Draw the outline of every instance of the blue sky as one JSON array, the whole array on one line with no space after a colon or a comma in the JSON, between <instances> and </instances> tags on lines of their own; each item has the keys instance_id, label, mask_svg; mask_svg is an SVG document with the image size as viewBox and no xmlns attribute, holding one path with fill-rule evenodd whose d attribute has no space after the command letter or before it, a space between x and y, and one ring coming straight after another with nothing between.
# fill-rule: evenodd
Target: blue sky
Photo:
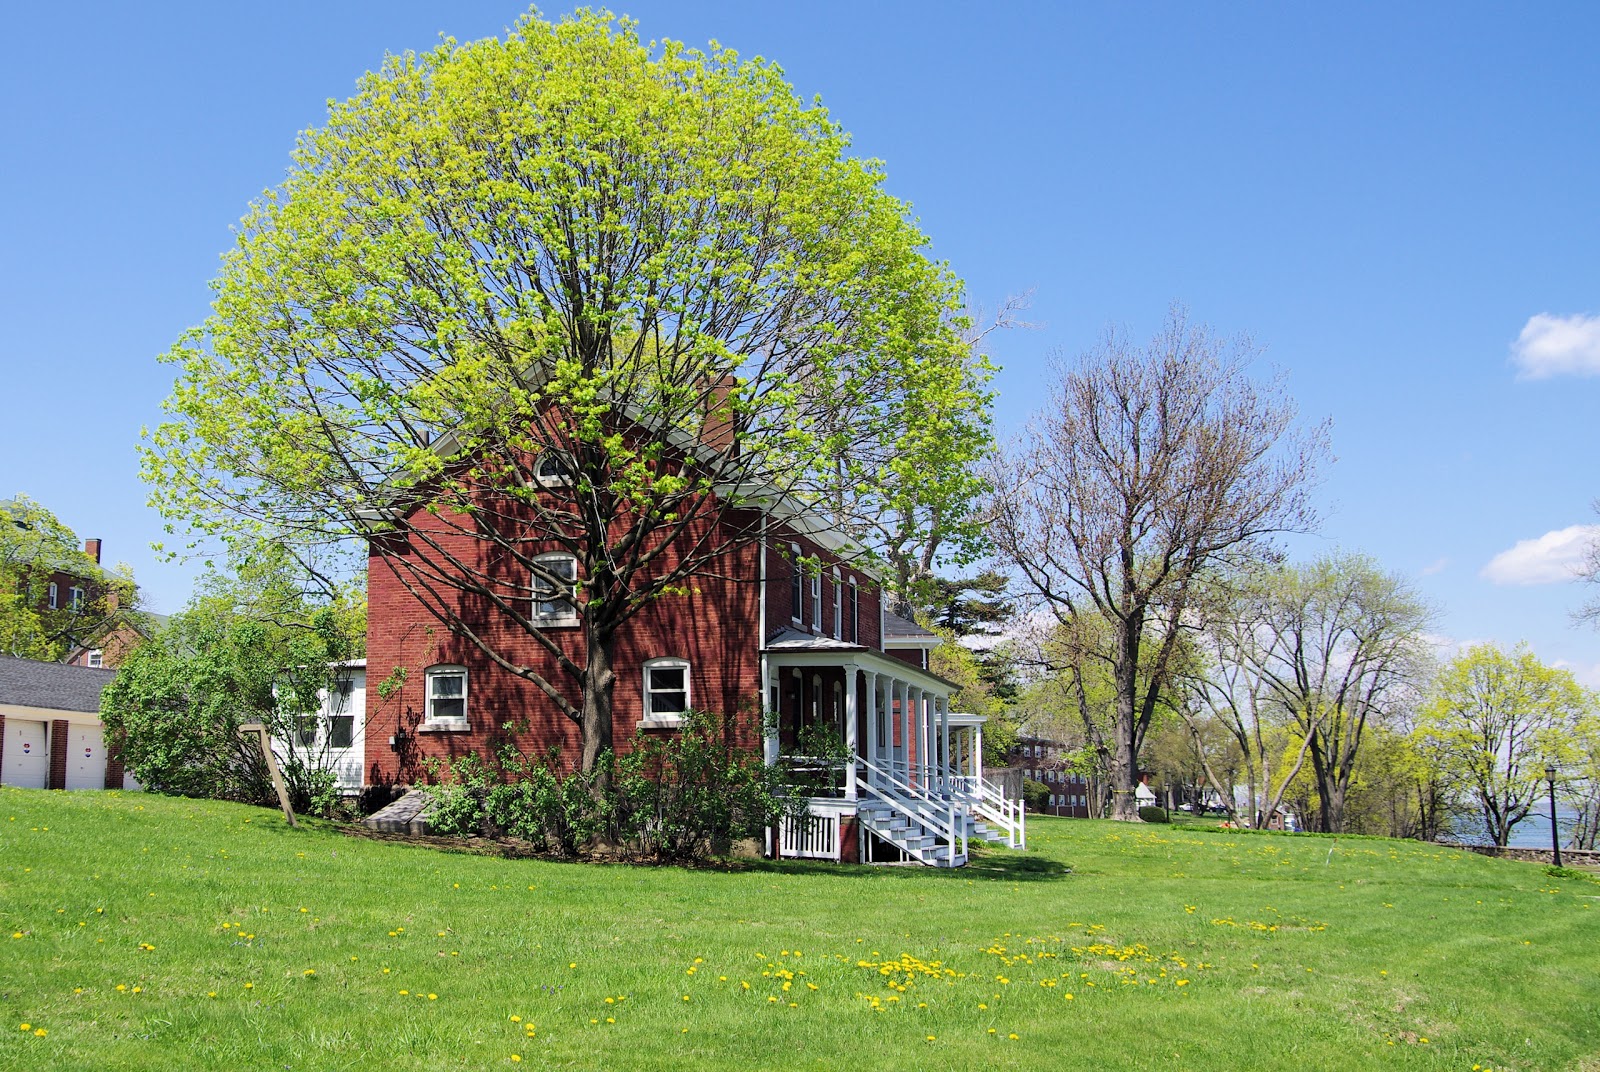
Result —
<instances>
[{"instance_id":1,"label":"blue sky","mask_svg":"<svg viewBox=\"0 0 1600 1072\"><path fill-rule=\"evenodd\" d=\"M1321 535L1294 541L1297 556L1335 547L1365 551L1411 578L1442 607L1438 633L1455 639L1523 640L1600 685L1600 635L1567 622L1586 589L1555 578L1597 518L1600 441L1600 65L1600 5L1098 5L628 3L646 36L725 44L780 61L800 93L821 95L862 153L884 159L892 192L913 203L925 229L980 302L1031 289L1036 329L999 338L999 429L1013 435L1042 396L1050 357L1089 349L1109 323L1150 335L1174 300L1223 333L1248 333L1266 350L1261 369L1282 368L1307 419L1331 418L1336 456L1319 493L1327 516ZM141 426L155 422L172 376L154 357L206 313L207 284L249 199L282 179L293 140L388 52L431 47L441 30L464 40L499 33L521 13L513 3L384 3L112 6L29 5L9 14L12 45L0 82L8 113L0 160L0 362L7 401L0 425L0 495L27 493L135 568L156 610L176 611L188 596L193 569L154 560L162 522L145 507L133 449Z\"/></svg>"}]
</instances>

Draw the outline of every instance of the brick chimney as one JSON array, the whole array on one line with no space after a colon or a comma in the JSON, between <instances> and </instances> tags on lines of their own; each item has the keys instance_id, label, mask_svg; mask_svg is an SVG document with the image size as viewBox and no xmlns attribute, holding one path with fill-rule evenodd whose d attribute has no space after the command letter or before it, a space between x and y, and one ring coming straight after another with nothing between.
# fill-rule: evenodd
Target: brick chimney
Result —
<instances>
[{"instance_id":1,"label":"brick chimney","mask_svg":"<svg viewBox=\"0 0 1600 1072\"><path fill-rule=\"evenodd\" d=\"M86 539L84 546L84 553L89 557L98 565L101 561L101 545L102 541L99 539Z\"/></svg>"}]
</instances>

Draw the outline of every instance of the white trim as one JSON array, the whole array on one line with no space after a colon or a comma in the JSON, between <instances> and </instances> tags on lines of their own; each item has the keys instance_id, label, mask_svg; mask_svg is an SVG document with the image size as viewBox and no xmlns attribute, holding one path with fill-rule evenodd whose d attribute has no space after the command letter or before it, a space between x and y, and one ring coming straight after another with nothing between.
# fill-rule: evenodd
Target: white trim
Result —
<instances>
[{"instance_id":1,"label":"white trim","mask_svg":"<svg viewBox=\"0 0 1600 1072\"><path fill-rule=\"evenodd\" d=\"M812 614L811 632L821 635L822 587L822 578L820 565L810 573L810 599Z\"/></svg>"},{"instance_id":2,"label":"white trim","mask_svg":"<svg viewBox=\"0 0 1600 1072\"><path fill-rule=\"evenodd\" d=\"M551 591L542 587L538 576L530 576L531 603L530 608L530 621L538 628L555 628L579 625L580 621L577 609L576 587L578 578L578 565L576 556L568 552L551 552L536 556L531 560L535 563L565 561L571 564L570 588L565 598L561 597L558 591ZM565 602L570 609L570 613L560 616L542 613L540 604Z\"/></svg>"},{"instance_id":3,"label":"white trim","mask_svg":"<svg viewBox=\"0 0 1600 1072\"><path fill-rule=\"evenodd\" d=\"M792 572L790 580L790 590L792 605L792 621L803 628L804 588L800 546L796 543L790 542L791 557L790 561ZM765 644L764 636L761 643Z\"/></svg>"},{"instance_id":4,"label":"white trim","mask_svg":"<svg viewBox=\"0 0 1600 1072\"><path fill-rule=\"evenodd\" d=\"M82 586L74 585L69 590L69 608L75 611L81 610L85 601L86 595L86 591Z\"/></svg>"},{"instance_id":5,"label":"white trim","mask_svg":"<svg viewBox=\"0 0 1600 1072\"><path fill-rule=\"evenodd\" d=\"M833 627L832 636L836 639L843 640L843 589L841 569L836 565L832 568L831 575L834 590L833 595Z\"/></svg>"},{"instance_id":6,"label":"white trim","mask_svg":"<svg viewBox=\"0 0 1600 1072\"><path fill-rule=\"evenodd\" d=\"M692 708L691 677L691 665L688 660L676 657L659 657L644 661L642 668L642 717L639 723L640 728L674 728L683 724L682 712L655 713L652 709L652 692L673 693L680 691L670 689L652 690L650 675L652 669L664 669L681 668L683 672L683 682L684 712Z\"/></svg>"},{"instance_id":7,"label":"white trim","mask_svg":"<svg viewBox=\"0 0 1600 1072\"><path fill-rule=\"evenodd\" d=\"M419 731L467 730L470 726L469 716L470 676L467 667L457 664L437 664L427 668L424 675L424 722ZM462 714L458 717L434 717L434 683L437 678L459 675L461 683L461 706Z\"/></svg>"},{"instance_id":8,"label":"white trim","mask_svg":"<svg viewBox=\"0 0 1600 1072\"><path fill-rule=\"evenodd\" d=\"M54 610L59 609L59 594L58 585L54 582L50 582L48 586L48 594L47 601L48 609Z\"/></svg>"},{"instance_id":9,"label":"white trim","mask_svg":"<svg viewBox=\"0 0 1600 1072\"><path fill-rule=\"evenodd\" d=\"M860 645L860 586L856 577L852 574L849 578L850 597L851 627L850 643Z\"/></svg>"}]
</instances>

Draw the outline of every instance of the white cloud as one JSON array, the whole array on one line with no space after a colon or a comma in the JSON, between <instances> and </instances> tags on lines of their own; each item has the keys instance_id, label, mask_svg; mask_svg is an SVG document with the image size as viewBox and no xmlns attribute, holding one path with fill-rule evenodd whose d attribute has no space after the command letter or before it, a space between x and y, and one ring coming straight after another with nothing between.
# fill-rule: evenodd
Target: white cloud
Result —
<instances>
[{"instance_id":1,"label":"white cloud","mask_svg":"<svg viewBox=\"0 0 1600 1072\"><path fill-rule=\"evenodd\" d=\"M1539 379L1566 374L1585 376L1600 375L1600 315L1575 314L1564 317L1543 313L1530 317L1512 347L1512 362L1518 369L1518 379Z\"/></svg>"},{"instance_id":2,"label":"white cloud","mask_svg":"<svg viewBox=\"0 0 1600 1072\"><path fill-rule=\"evenodd\" d=\"M1557 660L1550 664L1554 667L1569 670L1580 684L1591 689L1600 688L1600 664L1592 664L1572 663L1565 660Z\"/></svg>"},{"instance_id":3,"label":"white cloud","mask_svg":"<svg viewBox=\"0 0 1600 1072\"><path fill-rule=\"evenodd\" d=\"M1537 538L1518 541L1513 547L1494 556L1480 572L1481 576L1497 584L1525 586L1573 581L1580 575L1588 547L1600 537L1600 525L1575 525L1547 533Z\"/></svg>"},{"instance_id":4,"label":"white cloud","mask_svg":"<svg viewBox=\"0 0 1600 1072\"><path fill-rule=\"evenodd\" d=\"M1430 576L1435 575L1443 571L1450 563L1450 558L1447 556L1438 559L1423 568L1419 571L1421 576Z\"/></svg>"}]
</instances>

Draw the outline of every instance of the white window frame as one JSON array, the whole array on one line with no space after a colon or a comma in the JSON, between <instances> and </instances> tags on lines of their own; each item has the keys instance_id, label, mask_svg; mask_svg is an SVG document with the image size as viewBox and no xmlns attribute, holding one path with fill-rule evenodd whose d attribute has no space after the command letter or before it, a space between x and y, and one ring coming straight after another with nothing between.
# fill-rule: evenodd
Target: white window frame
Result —
<instances>
[{"instance_id":1,"label":"white window frame","mask_svg":"<svg viewBox=\"0 0 1600 1072\"><path fill-rule=\"evenodd\" d=\"M573 477L571 464L560 452L551 450L543 452L536 460L533 467L534 482L541 487L558 487L571 485ZM542 468L547 460L553 460L559 463L565 470L564 475L548 476L541 472Z\"/></svg>"},{"instance_id":2,"label":"white window frame","mask_svg":"<svg viewBox=\"0 0 1600 1072\"><path fill-rule=\"evenodd\" d=\"M426 668L424 684L424 728L439 729L468 729L470 725L470 674L466 667L455 664L439 664ZM434 690L434 681L445 676L459 676L461 681L461 716L436 717L434 710L435 697Z\"/></svg>"},{"instance_id":3,"label":"white window frame","mask_svg":"<svg viewBox=\"0 0 1600 1072\"><path fill-rule=\"evenodd\" d=\"M103 668L104 664L103 653L103 649L91 649L86 653L85 665L94 668Z\"/></svg>"},{"instance_id":4,"label":"white window frame","mask_svg":"<svg viewBox=\"0 0 1600 1072\"><path fill-rule=\"evenodd\" d=\"M822 600L822 577L820 568L812 570L810 578L811 586L811 603L812 619L811 628L814 633L821 634Z\"/></svg>"},{"instance_id":5,"label":"white window frame","mask_svg":"<svg viewBox=\"0 0 1600 1072\"><path fill-rule=\"evenodd\" d=\"M74 586L69 589L69 606L71 610L78 611L82 609L85 601L86 593L84 588L80 586Z\"/></svg>"},{"instance_id":6,"label":"white window frame","mask_svg":"<svg viewBox=\"0 0 1600 1072\"><path fill-rule=\"evenodd\" d=\"M792 569L791 584L792 619L795 624L803 626L803 597L804 599L801 553L799 545L790 543Z\"/></svg>"},{"instance_id":7,"label":"white window frame","mask_svg":"<svg viewBox=\"0 0 1600 1072\"><path fill-rule=\"evenodd\" d=\"M54 582L50 582L48 586L48 596L47 601L49 609L54 610L59 609L59 594L58 585Z\"/></svg>"},{"instance_id":8,"label":"white window frame","mask_svg":"<svg viewBox=\"0 0 1600 1072\"><path fill-rule=\"evenodd\" d=\"M857 578L852 575L849 579L850 596L851 642L860 645L860 592Z\"/></svg>"},{"instance_id":9,"label":"white window frame","mask_svg":"<svg viewBox=\"0 0 1600 1072\"><path fill-rule=\"evenodd\" d=\"M680 726L684 720L682 712L654 712L651 699L655 692L668 692L675 693L679 690L653 690L651 686L651 670L656 669L683 669L683 681L684 711L692 709L692 683L691 665L688 660L676 657L661 657L648 660L643 664L642 677L642 718L639 725L644 728L667 728Z\"/></svg>"},{"instance_id":10,"label":"white window frame","mask_svg":"<svg viewBox=\"0 0 1600 1072\"><path fill-rule=\"evenodd\" d=\"M536 628L575 626L581 623L577 608L577 584L579 573L576 556L566 552L554 552L536 556L532 561L536 563L563 561L571 563L572 576L567 596L563 599L555 592L548 598L541 595L544 591L542 579L535 575L530 578L531 603L529 617ZM566 614L548 613L541 608L541 604L564 602L569 609Z\"/></svg>"},{"instance_id":11,"label":"white window frame","mask_svg":"<svg viewBox=\"0 0 1600 1072\"><path fill-rule=\"evenodd\" d=\"M842 640L843 636L843 588L841 572L838 567L833 567L831 575L834 590L833 595L833 627L832 634L834 638Z\"/></svg>"}]
</instances>

